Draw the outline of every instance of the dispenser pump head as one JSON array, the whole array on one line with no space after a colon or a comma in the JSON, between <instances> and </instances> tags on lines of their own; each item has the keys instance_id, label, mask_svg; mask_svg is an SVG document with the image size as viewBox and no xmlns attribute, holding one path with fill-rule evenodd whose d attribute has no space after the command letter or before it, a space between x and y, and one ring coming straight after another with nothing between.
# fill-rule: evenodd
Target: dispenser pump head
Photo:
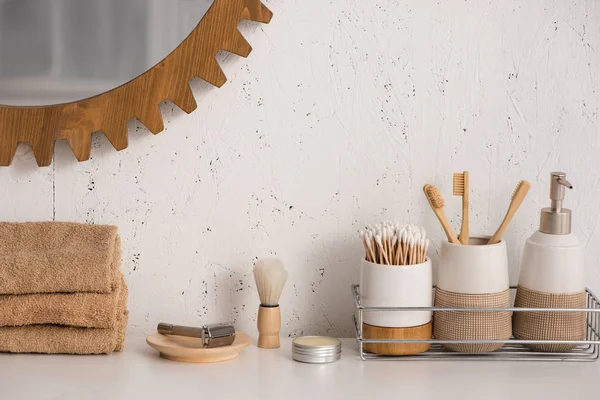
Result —
<instances>
[{"instance_id":1,"label":"dispenser pump head","mask_svg":"<svg viewBox=\"0 0 600 400\"><path fill-rule=\"evenodd\" d=\"M540 232L550 234L562 235L571 233L571 210L562 207L562 202L565 197L565 188L573 189L573 187L570 182L566 180L566 174L562 172L551 172L550 192L551 206L548 208L543 208L541 212L540 223Z\"/></svg>"}]
</instances>

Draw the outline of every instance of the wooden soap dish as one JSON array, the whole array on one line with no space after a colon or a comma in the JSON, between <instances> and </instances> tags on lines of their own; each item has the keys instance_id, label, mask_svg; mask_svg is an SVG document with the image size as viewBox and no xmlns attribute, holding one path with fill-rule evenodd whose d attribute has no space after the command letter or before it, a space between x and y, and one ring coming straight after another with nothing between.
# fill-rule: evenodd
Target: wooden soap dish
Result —
<instances>
[{"instance_id":1,"label":"wooden soap dish","mask_svg":"<svg viewBox=\"0 0 600 400\"><path fill-rule=\"evenodd\" d=\"M156 333L147 337L146 341L150 346L159 351L161 357L174 361L194 363L207 363L224 361L236 358L242 350L251 344L251 338L247 335L240 332L236 332L234 343L228 346L209 348L205 348L200 338L179 336Z\"/></svg>"},{"instance_id":2,"label":"wooden soap dish","mask_svg":"<svg viewBox=\"0 0 600 400\"><path fill-rule=\"evenodd\" d=\"M363 337L366 339L432 339L432 322L420 326L400 328L381 327L363 323ZM398 344L382 343L364 343L364 350L367 352L384 355L408 355L420 353L427 351L431 347L431 343L402 343Z\"/></svg>"}]
</instances>

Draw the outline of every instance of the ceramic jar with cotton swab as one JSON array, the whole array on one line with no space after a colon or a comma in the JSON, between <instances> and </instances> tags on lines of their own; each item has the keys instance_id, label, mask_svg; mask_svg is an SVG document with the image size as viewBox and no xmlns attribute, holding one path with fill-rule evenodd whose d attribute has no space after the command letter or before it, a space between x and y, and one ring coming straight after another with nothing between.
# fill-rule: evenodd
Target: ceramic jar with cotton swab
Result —
<instances>
[{"instance_id":1,"label":"ceramic jar with cotton swab","mask_svg":"<svg viewBox=\"0 0 600 400\"><path fill-rule=\"evenodd\" d=\"M360 270L360 289L361 305L368 307L432 307L432 269L431 262L426 255L429 242L424 228L395 222L386 222L369 227L359 233L366 251ZM365 311L362 326L362 334L365 339L393 339L404 340L432 338L432 316L430 311ZM427 351L430 347L429 343L364 343L364 349L368 352L385 355L408 355Z\"/></svg>"}]
</instances>

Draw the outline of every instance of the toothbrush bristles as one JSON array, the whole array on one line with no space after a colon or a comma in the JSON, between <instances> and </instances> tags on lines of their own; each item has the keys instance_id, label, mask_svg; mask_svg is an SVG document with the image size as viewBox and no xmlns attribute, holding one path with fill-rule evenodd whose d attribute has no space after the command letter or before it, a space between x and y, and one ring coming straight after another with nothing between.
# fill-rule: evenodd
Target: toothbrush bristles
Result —
<instances>
[{"instance_id":1,"label":"toothbrush bristles","mask_svg":"<svg viewBox=\"0 0 600 400\"><path fill-rule=\"evenodd\" d=\"M515 196L520 189L523 188L523 190L524 190L528 191L530 186L529 182L525 181L526 180L521 180L516 186L511 195L511 199L514 199Z\"/></svg>"},{"instance_id":2,"label":"toothbrush bristles","mask_svg":"<svg viewBox=\"0 0 600 400\"><path fill-rule=\"evenodd\" d=\"M435 186L428 184L424 186L424 191L429 201L434 208L443 208L445 204L444 200L439 191Z\"/></svg>"},{"instance_id":3,"label":"toothbrush bristles","mask_svg":"<svg viewBox=\"0 0 600 400\"><path fill-rule=\"evenodd\" d=\"M513 199L517 192L523 181L522 180L518 182L518 183L513 190L511 194L511 199Z\"/></svg>"},{"instance_id":4,"label":"toothbrush bristles","mask_svg":"<svg viewBox=\"0 0 600 400\"><path fill-rule=\"evenodd\" d=\"M453 195L456 196L462 196L464 195L465 181L465 177L464 173L454 173L453 176Z\"/></svg>"}]
</instances>

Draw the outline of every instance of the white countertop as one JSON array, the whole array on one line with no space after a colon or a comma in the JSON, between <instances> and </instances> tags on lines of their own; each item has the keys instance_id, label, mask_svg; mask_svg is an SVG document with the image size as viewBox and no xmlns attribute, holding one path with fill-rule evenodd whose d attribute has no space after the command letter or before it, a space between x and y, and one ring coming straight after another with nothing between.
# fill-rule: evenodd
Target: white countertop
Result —
<instances>
[{"instance_id":1,"label":"white countertop","mask_svg":"<svg viewBox=\"0 0 600 400\"><path fill-rule=\"evenodd\" d=\"M25 399L78 399L162 399L275 399L279 400L298 399L373 399L378 397L413 399L553 399L598 398L600 391L600 362L536 362L422 361L412 362L360 361L354 339L343 339L342 360L331 364L319 365L298 363L291 359L291 339L282 339L282 348L275 350L262 350L253 345L243 351L237 359L216 364L191 364L174 362L160 358L157 352L145 344L145 338L128 338L125 351L106 356L64 356L0 354L0 399L12 400Z\"/></svg>"}]
</instances>

